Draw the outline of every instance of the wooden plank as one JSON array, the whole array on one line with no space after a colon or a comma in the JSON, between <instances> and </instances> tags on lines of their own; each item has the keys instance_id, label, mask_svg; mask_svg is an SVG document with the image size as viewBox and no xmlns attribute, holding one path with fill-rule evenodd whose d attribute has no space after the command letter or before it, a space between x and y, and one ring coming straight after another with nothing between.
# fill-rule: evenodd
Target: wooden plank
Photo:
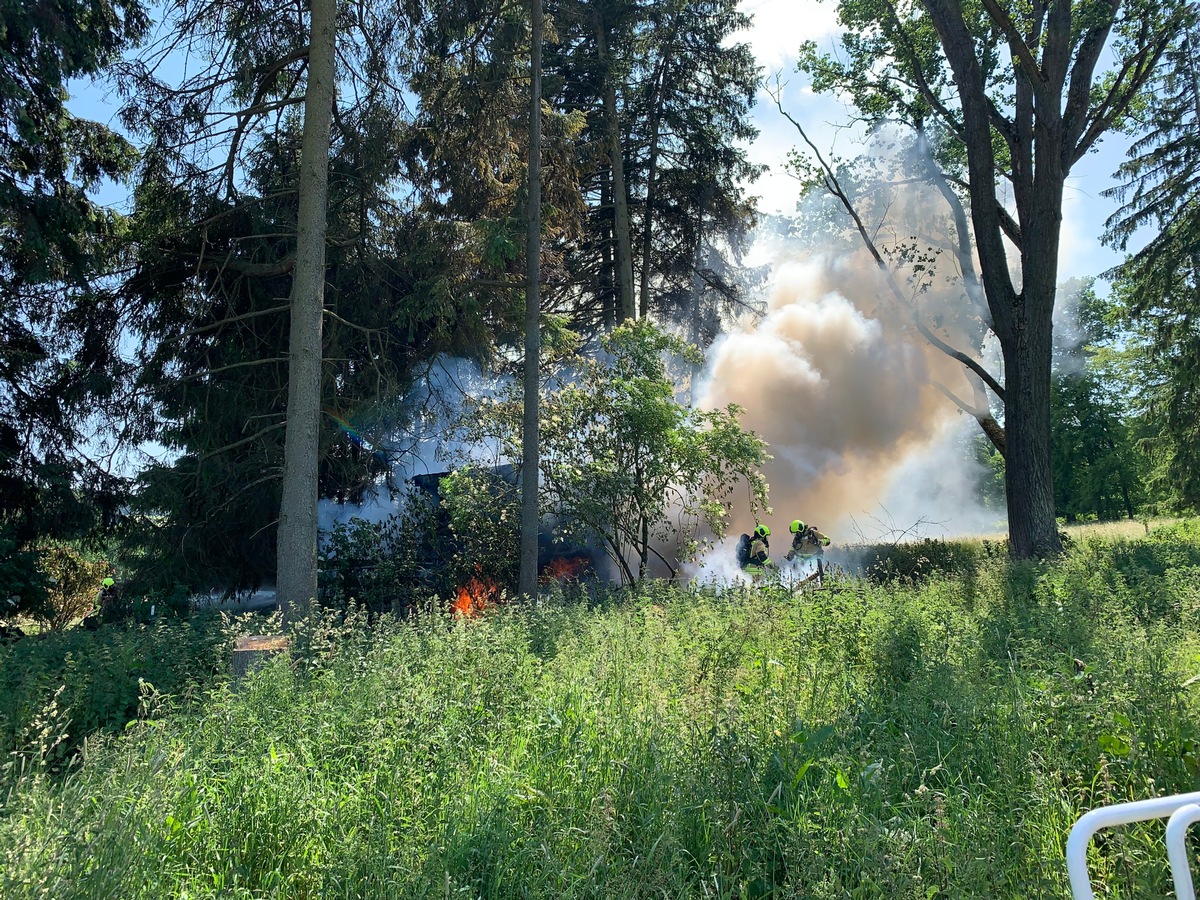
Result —
<instances>
[{"instance_id":1,"label":"wooden plank","mask_svg":"<svg viewBox=\"0 0 1200 900\"><path fill-rule=\"evenodd\" d=\"M276 654L290 652L290 639L284 635L250 635L237 638L232 656L232 675L235 684Z\"/></svg>"}]
</instances>

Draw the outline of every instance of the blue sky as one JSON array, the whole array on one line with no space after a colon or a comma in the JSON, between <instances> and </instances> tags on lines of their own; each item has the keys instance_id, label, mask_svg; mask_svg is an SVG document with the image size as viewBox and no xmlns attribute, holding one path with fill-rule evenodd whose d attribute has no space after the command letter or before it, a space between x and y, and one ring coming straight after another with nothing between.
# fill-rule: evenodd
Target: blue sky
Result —
<instances>
[{"instance_id":1,"label":"blue sky","mask_svg":"<svg viewBox=\"0 0 1200 900\"><path fill-rule=\"evenodd\" d=\"M783 97L788 112L803 123L818 146L845 156L855 156L854 136L843 127L848 120L847 112L835 99L814 94L795 67L797 49L803 40L815 40L820 47L833 49L837 35L836 2L811 0L742 0L741 9L755 18L752 28L738 37L752 45L766 76L771 79L778 73L786 84ZM1121 261L1124 256L1100 242L1104 222L1117 206L1100 194L1114 183L1112 176L1125 157L1128 140L1121 134L1108 134L1097 151L1087 156L1074 167L1065 195L1059 276L1061 282L1073 277L1097 276ZM757 183L752 192L761 196L761 208L766 212L794 213L797 184L783 171L787 152L799 143L793 126L785 120L766 91L761 89L753 115L761 134L749 151L752 161L770 166L772 171Z\"/></svg>"}]
</instances>

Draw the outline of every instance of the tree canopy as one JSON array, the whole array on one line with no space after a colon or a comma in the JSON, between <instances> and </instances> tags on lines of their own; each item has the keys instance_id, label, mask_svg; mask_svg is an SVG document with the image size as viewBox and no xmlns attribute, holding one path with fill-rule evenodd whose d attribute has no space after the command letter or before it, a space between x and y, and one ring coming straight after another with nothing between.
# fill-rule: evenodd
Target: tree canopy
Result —
<instances>
[{"instance_id":1,"label":"tree canopy","mask_svg":"<svg viewBox=\"0 0 1200 900\"><path fill-rule=\"evenodd\" d=\"M764 440L739 425L740 410L734 405L718 410L697 410L678 401L671 367L689 363L697 350L645 320L620 325L601 340L601 354L575 358L546 391L542 401L540 429L541 494L543 514L560 523L559 535L572 540L595 542L611 560L622 581L636 582L652 571L674 578L680 561L696 550L696 542L723 535L740 484L759 507L766 507L766 485L760 470L767 458ZM508 457L519 458L519 402L511 400L498 404L486 403L473 416L472 436L497 434Z\"/></svg>"},{"instance_id":2,"label":"tree canopy","mask_svg":"<svg viewBox=\"0 0 1200 900\"><path fill-rule=\"evenodd\" d=\"M525 592L531 592L537 514L551 515L603 546L624 581L674 571L695 540L721 535L736 483L747 481L751 505L765 503L762 439L740 428L737 409L698 411L683 403L710 347L735 318L754 312L763 271L747 265L747 249L760 220L750 189L761 171L747 152L761 71L741 36L750 19L735 0L671 0L661 3L495 0L317 5L299 0L186 0L151 9L130 0L50 1L0 11L0 289L0 547L5 548L4 589L28 607L50 582L30 568L59 541L119 535L138 590L247 589L295 572L281 593L303 600L316 593L316 502L404 492L392 475L408 453L393 438L420 418L399 400L441 355L465 357L506 378L523 373L529 437L525 480ZM802 47L801 66L817 90L839 94L873 134L911 151L888 173L869 157L804 170L852 216L847 234L865 240L921 335L965 366L968 389L947 390L1003 454L1012 552L1023 557L1058 549L1056 515L1129 515L1140 502L1133 446L1151 453L1153 496L1197 504L1197 286L1195 13L1184 0L965 5L949 0L840 0L843 39L837 55ZM1112 310L1153 383L1123 399L1114 374L1086 353L1076 375L1057 371L1053 327L1064 182L1078 160L1115 129L1138 132L1110 236L1121 247L1148 228L1155 234L1117 273ZM945 211L886 245L866 222L892 204L880 181L920 183ZM65 104L72 82L102 78L119 87L121 132L71 115ZM920 306L937 258L947 260L963 303L938 319ZM113 180L132 190L122 214L94 203L97 188ZM138 469L122 464L122 451L153 442L162 452ZM989 332L999 343L998 369L985 368L979 348ZM563 377L559 350L587 346Z\"/></svg>"},{"instance_id":3,"label":"tree canopy","mask_svg":"<svg viewBox=\"0 0 1200 900\"><path fill-rule=\"evenodd\" d=\"M77 536L114 523L124 492L107 458L130 417L131 399L127 389L133 370L119 346L119 336L135 315L106 279L124 252L125 220L91 199L103 181L127 176L138 159L134 145L105 125L76 117L66 107L68 81L97 76L144 37L150 18L138 2L80 2L53 0L36 4L7 4L0 13L0 236L0 448L0 533L23 548L42 535Z\"/></svg>"},{"instance_id":4,"label":"tree canopy","mask_svg":"<svg viewBox=\"0 0 1200 900\"><path fill-rule=\"evenodd\" d=\"M1073 165L1107 132L1122 125L1140 99L1187 15L1187 4L1134 2L1007 5L989 1L969 8L951 0L896 3L891 0L843 0L837 8L846 31L841 56L823 55L807 46L800 62L818 90L837 90L849 97L868 126L899 123L927 136L944 175L968 210L982 289L1003 357L1006 488L1011 552L1020 557L1050 553L1060 548L1054 506L1050 408L1052 333L1064 183ZM1108 75L1098 69L1107 47L1116 58Z\"/></svg>"}]
</instances>

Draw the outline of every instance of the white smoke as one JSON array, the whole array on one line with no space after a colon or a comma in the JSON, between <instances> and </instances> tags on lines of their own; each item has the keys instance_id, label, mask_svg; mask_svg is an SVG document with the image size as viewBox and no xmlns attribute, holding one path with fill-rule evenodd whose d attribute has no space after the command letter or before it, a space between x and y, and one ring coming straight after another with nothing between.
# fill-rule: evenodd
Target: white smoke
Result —
<instances>
[{"instance_id":1,"label":"white smoke","mask_svg":"<svg viewBox=\"0 0 1200 900\"><path fill-rule=\"evenodd\" d=\"M763 319L742 322L711 348L698 404L711 409L735 402L746 409L741 421L767 441L774 458L765 468L773 511L754 514L745 505L735 513L732 534L750 530L757 519L772 526L776 559L787 551L788 523L796 517L820 528L838 544L885 539L953 536L1003 529L1003 520L981 506L977 486L984 475L969 450L978 425L944 395L947 390L970 403L974 397L961 365L928 342L913 325L914 314L943 340L969 354L981 353L978 298L970 297L952 254L935 250L953 245L948 236L934 237L947 220L945 202L934 192L911 186L890 191L886 216L876 233L885 253L908 242L930 241L917 288L900 270L899 281L912 295L898 299L874 259L862 248L848 250L843 238L808 250L773 239L765 251L775 255ZM692 571L724 571L716 556L733 556L732 540L710 552Z\"/></svg>"},{"instance_id":2,"label":"white smoke","mask_svg":"<svg viewBox=\"0 0 1200 900\"><path fill-rule=\"evenodd\" d=\"M512 382L508 377L483 371L475 361L453 357L437 357L410 392L383 415L376 409L361 418L372 423L361 427L370 433L361 436L369 449L381 451L392 464L390 473L385 479L371 486L360 504L323 499L318 504L318 526L321 534L327 534L340 524L348 524L353 518L376 524L400 512L405 500L407 484L416 476L440 473L471 463L493 466L503 463L497 442L479 443L463 440L456 427L469 403L498 398Z\"/></svg>"},{"instance_id":3,"label":"white smoke","mask_svg":"<svg viewBox=\"0 0 1200 900\"><path fill-rule=\"evenodd\" d=\"M876 232L885 253L892 252L910 296L898 299L873 258L856 241L848 245L843 234L821 247L800 248L798 242L767 238L754 251L772 259L773 275L762 299L765 313L760 320L739 322L710 349L707 366L696 394L698 406L714 409L734 402L745 408L742 423L765 439L774 458L765 468L773 511L752 513L744 496L726 538L681 571L699 582L735 583L746 579L733 558L738 534L752 529L756 519L772 525L775 558L781 561L790 541L787 524L798 517L833 538L829 559L836 562L847 544L907 537L943 537L1002 530L1004 521L980 505L977 485L984 476L969 450L978 425L945 396L946 390L970 402L974 397L961 365L933 346L913 326L914 315L941 338L967 354L982 353L979 298L970 296L952 253L945 203L937 192L911 185L895 189L879 204L888 211ZM406 428L387 439L406 448L392 480L398 484L414 475L444 471L468 460L502 463L496 447L468 446L450 437L448 425L467 399L498 395L505 385L463 360L443 360L431 369L427 383L406 400ZM323 502L323 528L353 516L376 520L396 511L397 501L384 491L362 508ZM916 288L905 278L903 246L924 240L933 248L920 259L924 271ZM802 579L809 571L790 568L780 576Z\"/></svg>"}]
</instances>

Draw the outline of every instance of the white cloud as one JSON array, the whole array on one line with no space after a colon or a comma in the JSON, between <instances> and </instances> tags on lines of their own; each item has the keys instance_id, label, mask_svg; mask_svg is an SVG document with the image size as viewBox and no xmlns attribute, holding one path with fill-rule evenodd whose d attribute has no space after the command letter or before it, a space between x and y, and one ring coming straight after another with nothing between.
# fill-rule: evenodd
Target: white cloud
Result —
<instances>
[{"instance_id":1,"label":"white cloud","mask_svg":"<svg viewBox=\"0 0 1200 900\"><path fill-rule=\"evenodd\" d=\"M784 109L799 122L823 154L838 153L851 157L859 152L852 145L861 142L860 133L845 127L850 118L843 104L830 96L815 94L809 86L807 77L796 71L797 54L802 41L813 40L824 49L831 50L839 30L836 2L772 0L742 0L741 10L752 17L752 27L735 35L733 39L749 43L755 54L767 86L779 92ZM795 215L799 192L799 183L785 171L788 152L803 145L795 128L780 111L770 93L764 88L759 91L751 116L761 134L747 149L750 161L768 166L769 170L750 189L750 193L761 198L760 207L764 212Z\"/></svg>"},{"instance_id":2,"label":"white cloud","mask_svg":"<svg viewBox=\"0 0 1200 900\"><path fill-rule=\"evenodd\" d=\"M1102 192L1114 185L1113 174L1123 160L1127 138L1115 134L1099 146L1099 151L1087 155L1076 164L1065 185L1058 273L1060 283L1070 278L1098 276L1121 261L1123 254L1101 243L1105 222L1119 206L1113 199L1103 197Z\"/></svg>"},{"instance_id":3,"label":"white cloud","mask_svg":"<svg viewBox=\"0 0 1200 900\"><path fill-rule=\"evenodd\" d=\"M751 28L735 36L737 40L744 40L752 45L760 63L769 74L779 70L790 70L794 64L799 45L806 40L823 41L838 31L836 2L790 2L786 0L743 0L740 10L753 17Z\"/></svg>"}]
</instances>

